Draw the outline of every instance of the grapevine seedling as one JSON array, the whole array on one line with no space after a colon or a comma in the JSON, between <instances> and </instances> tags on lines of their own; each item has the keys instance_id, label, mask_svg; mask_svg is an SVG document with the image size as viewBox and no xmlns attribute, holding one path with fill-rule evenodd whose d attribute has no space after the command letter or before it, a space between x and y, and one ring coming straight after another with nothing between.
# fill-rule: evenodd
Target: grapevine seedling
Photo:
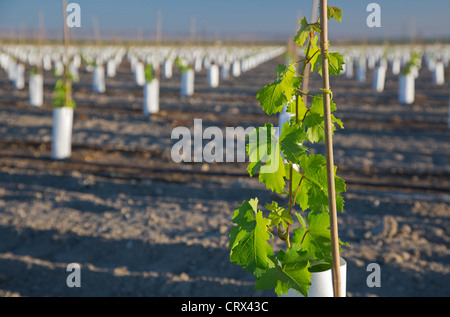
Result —
<instances>
[{"instance_id":1,"label":"grapevine seedling","mask_svg":"<svg viewBox=\"0 0 450 317\"><path fill-rule=\"evenodd\" d=\"M63 0L64 34L66 63L64 66L64 78L57 80L54 90L55 96L52 102L53 107L68 107L75 108L75 103L72 98L72 89L71 80L73 79L69 71L69 60L68 55L69 35L66 22L67 16L66 18L67 13L64 8L66 8L67 1Z\"/></svg>"},{"instance_id":2,"label":"grapevine seedling","mask_svg":"<svg viewBox=\"0 0 450 317\"><path fill-rule=\"evenodd\" d=\"M153 64L148 64L146 68L145 69L145 75L146 81L147 83L151 83L154 78Z\"/></svg>"},{"instance_id":3,"label":"grapevine seedling","mask_svg":"<svg viewBox=\"0 0 450 317\"><path fill-rule=\"evenodd\" d=\"M179 68L181 73L183 73L187 71L192 68L191 66L187 65L186 64L180 57L177 57L175 60L174 65Z\"/></svg>"},{"instance_id":4,"label":"grapevine seedling","mask_svg":"<svg viewBox=\"0 0 450 317\"><path fill-rule=\"evenodd\" d=\"M322 50L319 37L323 30L320 22L308 23L307 19L303 17L294 41L300 48L304 48L304 57L287 65L279 65L276 70L276 80L260 89L256 97L263 111L270 115L279 114L287 104L287 111L292 115L290 120L283 124L279 137L272 125L267 123L262 127L257 128L249 135L247 151L251 161L247 169L251 177L259 173L259 181L264 183L267 188L278 194L288 196L286 205L273 201L264 205L264 212L258 208L259 199L255 198L243 202L233 214L232 221L234 225L230 231L230 261L240 266L256 277L255 289L273 289L280 296L292 289L307 297L311 278L311 272L320 267L331 268L333 262L332 239L330 232L330 211L328 184L329 180L327 158L319 154L310 154L307 143L325 142L327 138L327 129L325 121L324 98L329 99L330 121L330 133L334 132L338 127L343 128L343 122L332 114L336 109L331 90L325 85L316 95L301 90L306 66L311 64L311 72L315 71L321 75L340 75L344 63L342 54ZM344 180L336 175L336 168L331 164L332 175L334 179L335 208L339 211L343 211L344 201L340 194L346 191ZM327 18L341 21L342 12L339 8L327 6ZM275 237L284 242L282 247L275 251L275 244L271 243ZM312 100L309 108L303 101L303 96L309 96ZM324 73L323 60L328 64Z\"/></svg>"}]
</instances>

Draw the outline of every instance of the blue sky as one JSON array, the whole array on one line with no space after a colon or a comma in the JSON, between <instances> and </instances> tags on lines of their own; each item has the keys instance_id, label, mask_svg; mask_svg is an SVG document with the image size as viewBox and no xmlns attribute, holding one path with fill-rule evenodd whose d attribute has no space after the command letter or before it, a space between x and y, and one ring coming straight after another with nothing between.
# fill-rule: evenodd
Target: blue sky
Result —
<instances>
[{"instance_id":1,"label":"blue sky","mask_svg":"<svg viewBox=\"0 0 450 317\"><path fill-rule=\"evenodd\" d=\"M197 34L204 32L222 35L243 33L247 34L258 33L292 34L296 30L298 18L305 14L309 20L313 0L166 0L161 1L152 0L69 0L68 3L75 2L81 6L81 29L85 32L92 30L92 16L97 18L101 30L118 30L122 29L133 30L142 29L145 35L155 31L157 11L161 11L163 33L189 33L191 18L195 17ZM344 14L342 23L333 22L330 27L330 38L337 37L381 38L389 34L390 37L411 36L411 26L415 26L415 33L426 36L442 37L450 38L450 24L448 16L450 9L450 0L329 0L329 4L341 7ZM43 12L46 28L60 29L62 22L62 0L0 0L0 34L8 34L12 28L16 33L21 28L34 28L38 26L38 12ZM366 24L367 15L366 6L372 2L377 2L381 7L381 28L369 28ZM81 31L73 28L71 32Z\"/></svg>"}]
</instances>

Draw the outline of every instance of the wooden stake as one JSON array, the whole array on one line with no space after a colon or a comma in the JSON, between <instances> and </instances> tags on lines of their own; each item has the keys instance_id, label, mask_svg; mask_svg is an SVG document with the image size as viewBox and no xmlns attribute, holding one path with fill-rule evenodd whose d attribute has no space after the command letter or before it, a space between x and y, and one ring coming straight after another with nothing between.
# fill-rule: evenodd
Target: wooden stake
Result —
<instances>
[{"instance_id":1,"label":"wooden stake","mask_svg":"<svg viewBox=\"0 0 450 317\"><path fill-rule=\"evenodd\" d=\"M69 58L68 54L69 40L69 32L67 24L67 0L63 0L62 2L63 10L63 23L64 31L65 59L66 59L64 75L65 79L65 94L66 92L65 104L64 106L68 105L71 101L71 82L69 76Z\"/></svg>"},{"instance_id":2,"label":"wooden stake","mask_svg":"<svg viewBox=\"0 0 450 317\"><path fill-rule=\"evenodd\" d=\"M332 257L333 264L332 271L333 275L334 297L341 297L340 264L337 216L334 171L333 145L332 140L332 125L331 121L329 81L328 56L328 39L327 0L320 0L320 7L321 41L322 76L323 102L324 109L325 131L326 158L327 164L328 195L331 237Z\"/></svg>"},{"instance_id":3,"label":"wooden stake","mask_svg":"<svg viewBox=\"0 0 450 317\"><path fill-rule=\"evenodd\" d=\"M93 15L92 20L94 31L94 36L96 44L100 49L101 46L101 39L99 26L98 19L94 16Z\"/></svg>"},{"instance_id":4,"label":"wooden stake","mask_svg":"<svg viewBox=\"0 0 450 317\"><path fill-rule=\"evenodd\" d=\"M155 69L155 76L158 81L160 80L160 73L159 56L160 47L162 40L162 13L161 11L157 11L157 16L156 35L156 43L155 47L156 57L155 59L158 64L156 68L154 64L153 66L154 71Z\"/></svg>"},{"instance_id":5,"label":"wooden stake","mask_svg":"<svg viewBox=\"0 0 450 317\"><path fill-rule=\"evenodd\" d=\"M157 15L156 32L156 45L158 48L160 44L161 46L162 38L162 13L161 11L157 11Z\"/></svg>"},{"instance_id":6,"label":"wooden stake","mask_svg":"<svg viewBox=\"0 0 450 317\"><path fill-rule=\"evenodd\" d=\"M44 35L44 15L42 10L40 11L39 12L38 19L39 23L38 32L38 47L39 57L42 57L41 56L41 47ZM41 74L43 73L42 68L42 59L40 58L37 67L37 74Z\"/></svg>"},{"instance_id":7,"label":"wooden stake","mask_svg":"<svg viewBox=\"0 0 450 317\"><path fill-rule=\"evenodd\" d=\"M38 37L38 43L39 49L41 45L45 35L44 24L44 14L42 10L40 12L39 10L38 21L39 26Z\"/></svg>"},{"instance_id":8,"label":"wooden stake","mask_svg":"<svg viewBox=\"0 0 450 317\"><path fill-rule=\"evenodd\" d=\"M190 33L190 43L191 45L195 45L196 37L196 19L193 15L191 18Z\"/></svg>"}]
</instances>

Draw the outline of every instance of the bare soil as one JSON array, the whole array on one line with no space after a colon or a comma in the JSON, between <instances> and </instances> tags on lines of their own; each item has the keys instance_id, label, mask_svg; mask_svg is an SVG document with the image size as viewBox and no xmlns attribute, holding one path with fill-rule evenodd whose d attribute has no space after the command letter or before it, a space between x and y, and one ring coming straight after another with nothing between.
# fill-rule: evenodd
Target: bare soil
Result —
<instances>
[{"instance_id":1,"label":"bare soil","mask_svg":"<svg viewBox=\"0 0 450 317\"><path fill-rule=\"evenodd\" d=\"M205 70L196 74L195 95L188 98L180 98L180 75L176 70L173 79L161 78L160 113L146 118L142 112L142 88L134 84L129 63L124 59L115 78L106 78L106 93L99 95L92 92L91 75L82 68L80 82L74 84L75 111L72 158L56 162L50 158L52 119L51 97L55 80L50 71L45 73L45 105L40 108L29 108L27 87L19 91L13 88L4 71L0 69L0 296L275 296L273 291L254 291L254 279L229 261L228 236L233 212L243 200L258 197L261 203L286 199L267 190L256 180L247 176L244 163L174 163L170 157L172 129L178 125L193 129L194 118L203 118L203 127L256 126L268 121L277 123L277 118L264 116L255 97L258 90L274 79L276 65L282 62L281 58L270 61L235 78L221 82L218 88L207 87ZM400 105L397 100L397 78L388 71L385 92L379 94L371 89L371 70L365 84L343 77L332 78L331 84L338 109L336 116L343 120L346 129L337 131L334 140L335 161L340 175L347 181L345 210L339 217L340 238L351 245L343 248L342 255L348 262L347 296L450 296L450 131L447 126L449 87L433 85L429 71L423 67L416 82L416 99L413 105ZM67 265L74 262L81 264L81 288L70 288L66 285ZM367 265L378 262L381 269L381 287L367 287ZM313 77L311 91L319 87L321 79ZM313 145L313 151L323 152L321 145Z\"/></svg>"}]
</instances>

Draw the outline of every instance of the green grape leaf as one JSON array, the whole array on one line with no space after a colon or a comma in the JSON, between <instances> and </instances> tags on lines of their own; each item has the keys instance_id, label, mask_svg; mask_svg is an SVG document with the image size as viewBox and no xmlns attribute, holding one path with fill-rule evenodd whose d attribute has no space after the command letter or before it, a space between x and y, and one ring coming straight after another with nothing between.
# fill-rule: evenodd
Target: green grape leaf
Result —
<instances>
[{"instance_id":1,"label":"green grape leaf","mask_svg":"<svg viewBox=\"0 0 450 317\"><path fill-rule=\"evenodd\" d=\"M153 66L152 64L148 64L145 69L145 74L146 82L148 83L152 82L153 78L154 78L153 71Z\"/></svg>"},{"instance_id":2,"label":"green grape leaf","mask_svg":"<svg viewBox=\"0 0 450 317\"><path fill-rule=\"evenodd\" d=\"M306 115L303 123L307 126L306 132L309 140L312 143L325 141L325 124L324 119L323 98L323 94L317 94L313 99L312 104L307 115ZM332 127L332 131L333 133L336 129L335 123L336 124L343 128L343 124L341 120L336 118L332 113L331 117ZM332 112L336 110L336 106L333 100L330 98L330 111Z\"/></svg>"},{"instance_id":3,"label":"green grape leaf","mask_svg":"<svg viewBox=\"0 0 450 317\"><path fill-rule=\"evenodd\" d=\"M343 212L345 202L344 201L343 197L339 195L336 195L336 210L340 212Z\"/></svg>"},{"instance_id":4,"label":"green grape leaf","mask_svg":"<svg viewBox=\"0 0 450 317\"><path fill-rule=\"evenodd\" d=\"M340 75L340 73L343 69L343 64L345 64L344 59L342 55L336 52L332 52L334 53L328 53L328 67L329 75ZM318 53L314 63L311 67L311 71L317 70L317 71L321 77L322 75L322 64L321 55L322 54Z\"/></svg>"},{"instance_id":5,"label":"green grape leaf","mask_svg":"<svg viewBox=\"0 0 450 317\"><path fill-rule=\"evenodd\" d=\"M285 182L284 178L285 174L285 170L283 164L283 160L281 156L278 151L277 157L269 162L270 168L266 171L260 170L259 177L259 181L264 183L268 189L270 189L275 192L279 194L284 194Z\"/></svg>"},{"instance_id":6,"label":"green grape leaf","mask_svg":"<svg viewBox=\"0 0 450 317\"><path fill-rule=\"evenodd\" d=\"M337 7L333 7L329 5L327 5L327 18L330 19L334 18L335 19L340 22L342 22L342 11L341 9Z\"/></svg>"},{"instance_id":7,"label":"green grape leaf","mask_svg":"<svg viewBox=\"0 0 450 317\"><path fill-rule=\"evenodd\" d=\"M303 97L302 99L300 95L298 99L296 98L290 102L287 103L287 107L286 111L293 115L294 115L294 117L290 121L295 120L295 116L295 115L297 111L297 102L298 104L298 116L299 120L301 120L305 114L307 110L307 109L303 101Z\"/></svg>"},{"instance_id":8,"label":"green grape leaf","mask_svg":"<svg viewBox=\"0 0 450 317\"><path fill-rule=\"evenodd\" d=\"M308 198L309 206L310 210L320 212L328 212L329 210L329 204L328 199L327 186L325 187L321 187L317 186L317 182L315 182L315 184L311 186L310 187L308 194ZM326 169L322 169L325 170L323 174L322 175L326 180Z\"/></svg>"},{"instance_id":9,"label":"green grape leaf","mask_svg":"<svg viewBox=\"0 0 450 317\"><path fill-rule=\"evenodd\" d=\"M336 202L336 207L337 211L343 212L344 202L344 201L343 197L339 195L340 193L345 192L346 192L346 185L344 180L336 174L337 170L337 166L334 167L335 173L335 182Z\"/></svg>"},{"instance_id":10,"label":"green grape leaf","mask_svg":"<svg viewBox=\"0 0 450 317\"><path fill-rule=\"evenodd\" d=\"M309 206L308 203L308 199L306 194L309 189L308 184L305 185L306 181L304 180L304 176L295 168L292 169L292 174L293 194L295 198L296 203L299 205L302 210L306 210ZM289 181L290 175L290 163L285 164L286 177Z\"/></svg>"},{"instance_id":11,"label":"green grape leaf","mask_svg":"<svg viewBox=\"0 0 450 317\"><path fill-rule=\"evenodd\" d=\"M59 78L56 82L54 90L54 96L52 100L52 106L56 108L59 107L70 107L74 109L76 108L76 105L72 97L70 100L66 100L67 95L66 92L67 89L70 96L72 92L71 85L67 86L66 85L65 81Z\"/></svg>"},{"instance_id":12,"label":"green grape leaf","mask_svg":"<svg viewBox=\"0 0 450 317\"><path fill-rule=\"evenodd\" d=\"M290 162L295 164L299 164L299 157L304 153L305 153L307 148L300 144L308 139L307 135L300 125L290 125L288 121L283 125L280 140L280 147L284 157Z\"/></svg>"},{"instance_id":13,"label":"green grape leaf","mask_svg":"<svg viewBox=\"0 0 450 317\"><path fill-rule=\"evenodd\" d=\"M277 295L282 297L282 294L287 294L289 289L293 289L306 297L311 283L311 274L308 269L309 267L309 258L310 258L306 252L298 251L294 248L290 248L285 251L280 250L277 258L281 265L277 265L273 268L269 269L265 272L256 280L255 289L265 290L274 288Z\"/></svg>"},{"instance_id":14,"label":"green grape leaf","mask_svg":"<svg viewBox=\"0 0 450 317\"><path fill-rule=\"evenodd\" d=\"M183 73L191 69L192 69L187 63L185 60L179 57L177 57L174 62L174 66L178 67L181 73Z\"/></svg>"},{"instance_id":15,"label":"green grape leaf","mask_svg":"<svg viewBox=\"0 0 450 317\"><path fill-rule=\"evenodd\" d=\"M281 155L279 140L277 139L276 130L271 124L266 123L264 127L255 128L249 135L249 142L247 147L247 151L250 161L247 170L251 176L255 175L259 170L259 181L263 182L266 186L266 187L279 194L284 193L285 183L284 177L285 175L285 170L283 164L283 159Z\"/></svg>"},{"instance_id":16,"label":"green grape leaf","mask_svg":"<svg viewBox=\"0 0 450 317\"><path fill-rule=\"evenodd\" d=\"M316 113L311 113L311 112L304 118L304 123L307 127L307 133L309 141L312 143L325 141L325 132L323 116L320 115Z\"/></svg>"},{"instance_id":17,"label":"green grape leaf","mask_svg":"<svg viewBox=\"0 0 450 317\"><path fill-rule=\"evenodd\" d=\"M299 159L301 172L293 169L292 179L294 191L295 202L299 205L302 210L317 208L319 203L322 209L323 204L327 205L327 198L326 193L320 193L325 189L326 191L326 171L323 166L325 163L325 159L321 154L313 155L315 154L308 155L304 154ZM286 169L288 170L288 165L286 165Z\"/></svg>"},{"instance_id":18,"label":"green grape leaf","mask_svg":"<svg viewBox=\"0 0 450 317\"><path fill-rule=\"evenodd\" d=\"M308 193L310 189L311 185L304 177L302 179L302 175L294 169L293 174L293 184L295 184L296 192L296 202L300 207L303 210L307 210L309 207L309 198Z\"/></svg>"},{"instance_id":19,"label":"green grape leaf","mask_svg":"<svg viewBox=\"0 0 450 317\"><path fill-rule=\"evenodd\" d=\"M294 229L294 235L290 241L294 244L298 244L298 247L302 250L315 257L315 261L330 263L332 262L331 245L331 237L329 229L330 223L328 212L318 213L310 212L307 218L308 228L305 227Z\"/></svg>"},{"instance_id":20,"label":"green grape leaf","mask_svg":"<svg viewBox=\"0 0 450 317\"><path fill-rule=\"evenodd\" d=\"M306 17L303 17L303 19L299 21L300 25L300 27L297 33L294 38L294 42L295 42L301 47L303 46L307 38L310 34L311 33L316 32L320 33L321 32L320 23L317 22L315 23L308 24Z\"/></svg>"},{"instance_id":21,"label":"green grape leaf","mask_svg":"<svg viewBox=\"0 0 450 317\"><path fill-rule=\"evenodd\" d=\"M340 75L340 73L343 69L343 64L345 64L344 59L342 55L336 52L332 52L334 53L328 53L328 55L329 75Z\"/></svg>"},{"instance_id":22,"label":"green grape leaf","mask_svg":"<svg viewBox=\"0 0 450 317\"><path fill-rule=\"evenodd\" d=\"M321 60L320 59L318 60L318 57L320 57L320 49L317 44L318 42L318 37L316 34L311 41L311 46L308 52L308 49L306 48L304 53L305 55L308 53L308 60L311 65L311 71L314 71L314 65L315 65L317 61L321 64Z\"/></svg>"},{"instance_id":23,"label":"green grape leaf","mask_svg":"<svg viewBox=\"0 0 450 317\"><path fill-rule=\"evenodd\" d=\"M295 77L295 69L292 62L289 66L279 65L277 69L277 79L273 82L265 86L259 90L256 97L264 111L269 115L281 112L283 108L284 104L291 100L294 93L294 89L299 85L299 78Z\"/></svg>"},{"instance_id":24,"label":"green grape leaf","mask_svg":"<svg viewBox=\"0 0 450 317\"><path fill-rule=\"evenodd\" d=\"M326 164L326 158L319 154L311 154L309 155L302 155L299 159L301 171L293 170L293 182L294 190L296 194L295 201L303 211L309 209L315 212L329 212L328 197L328 186ZM344 199L339 194L346 191L344 180L337 176L336 173L337 168L335 165L335 183L336 201L337 211L343 211ZM286 169L288 170L288 165L286 165Z\"/></svg>"},{"instance_id":25,"label":"green grape leaf","mask_svg":"<svg viewBox=\"0 0 450 317\"><path fill-rule=\"evenodd\" d=\"M328 211L327 181L326 158L319 154L312 154L308 156L303 156L300 165L304 173L305 178L304 183L304 189L307 192L302 194L307 196L309 209L316 212L324 211Z\"/></svg>"},{"instance_id":26,"label":"green grape leaf","mask_svg":"<svg viewBox=\"0 0 450 317\"><path fill-rule=\"evenodd\" d=\"M270 204L266 204L264 207L272 212L268 215L271 220L270 227L274 226L278 226L281 222L283 228L287 229L288 225L289 224L293 224L292 216L288 213L290 212L284 208L279 206L277 202L273 202Z\"/></svg>"},{"instance_id":27,"label":"green grape leaf","mask_svg":"<svg viewBox=\"0 0 450 317\"><path fill-rule=\"evenodd\" d=\"M269 268L274 267L274 256L272 248L267 241L271 237L267 227L271 221L263 217L262 212L257 210L257 198L249 202L244 201L235 212L232 221L237 226L233 226L230 231L230 240L229 244L230 252L230 262L238 264L249 272L253 274L257 277Z\"/></svg>"}]
</instances>

